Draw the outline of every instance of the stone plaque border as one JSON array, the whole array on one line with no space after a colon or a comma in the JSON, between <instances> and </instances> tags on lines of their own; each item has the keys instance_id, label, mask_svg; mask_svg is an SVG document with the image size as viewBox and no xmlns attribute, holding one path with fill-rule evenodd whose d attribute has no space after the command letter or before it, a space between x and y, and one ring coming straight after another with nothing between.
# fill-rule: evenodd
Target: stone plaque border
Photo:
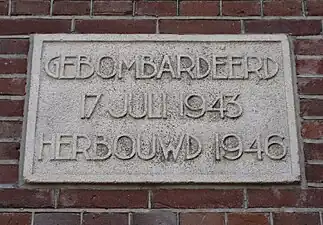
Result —
<instances>
[{"instance_id":1,"label":"stone plaque border","mask_svg":"<svg viewBox=\"0 0 323 225\"><path fill-rule=\"evenodd\" d=\"M119 34L102 34L87 34L83 35L77 34L36 34L31 36L31 46L29 56L27 90L25 107L25 111L21 157L23 160L23 168L20 169L22 182L33 183L259 183L282 183L300 181L299 150L299 141L298 122L296 115L296 98L297 94L295 90L296 84L293 71L294 66L291 62L293 55L290 51L290 45L288 37L282 34L274 35L176 35L142 34L129 35ZM185 42L241 42L239 41L257 42L262 41L281 42L282 46L284 70L284 74L286 89L286 101L287 108L290 140L291 157L290 161L292 170L291 174L282 174L281 176L267 179L263 177L243 178L238 175L227 175L223 174L198 176L194 179L188 178L184 176L168 177L167 182L162 175L151 176L121 175L52 175L48 176L33 174L33 167L35 151L35 134L38 105L39 89L39 82L41 66L41 59L43 44L45 42L79 42L119 42L126 41L139 42L143 41L160 42L168 41Z\"/></svg>"}]
</instances>

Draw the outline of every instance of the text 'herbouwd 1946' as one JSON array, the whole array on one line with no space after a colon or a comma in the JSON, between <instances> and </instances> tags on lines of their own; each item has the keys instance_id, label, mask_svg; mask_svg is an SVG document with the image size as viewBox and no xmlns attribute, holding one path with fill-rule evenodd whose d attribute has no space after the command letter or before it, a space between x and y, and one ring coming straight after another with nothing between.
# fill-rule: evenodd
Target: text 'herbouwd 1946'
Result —
<instances>
[{"instance_id":1,"label":"text 'herbouwd 1946'","mask_svg":"<svg viewBox=\"0 0 323 225\"><path fill-rule=\"evenodd\" d=\"M286 35L132 35L34 35L29 79L28 110L26 118L24 178L29 182L72 182L91 183L120 182L124 183L145 182L203 182L207 183L250 182L282 182L299 180L298 151L292 72L289 57L289 41Z\"/></svg>"},{"instance_id":2,"label":"text 'herbouwd 1946'","mask_svg":"<svg viewBox=\"0 0 323 225\"><path fill-rule=\"evenodd\" d=\"M119 82L126 77L124 70L131 73L127 74L137 81L151 79L160 80L166 78L173 80L180 80L184 77L193 80L209 79L211 83L217 80L247 80L251 77L261 80L273 79L279 71L279 64L269 56L260 56L248 55L242 56L234 55L230 56L216 55L207 56L195 55L179 55L171 56L166 54L159 56L160 62L150 55L141 55L131 59L120 58L107 55L96 57L85 55L60 55L52 58L45 63L46 75L52 78L61 80L76 79L89 79L93 76L97 76L104 80L112 80ZM202 153L203 144L198 137L184 133L178 135L178 140L174 143L163 140L156 133L146 140L150 145L151 150L148 155L141 152L141 146L144 141L142 135L119 134L109 141L103 135L96 135L94 140L84 134L57 134L52 136L50 140L45 141L42 136L39 156L38 160L42 160L42 153L45 145L51 146L52 160L77 160L77 154L82 153L86 160L106 160L113 156L121 160L128 160L136 156L143 160L149 160L154 158L159 149L165 160L169 159L170 152L172 160L176 161L180 153L185 155L184 160L193 160ZM236 119L243 115L243 106L239 101L240 93L220 93L212 99L207 95L192 93L187 94L160 92L142 92L137 95L130 92L118 97L117 101L123 101L122 107L118 108L111 103L107 104L106 117L112 119L155 119L167 120L171 114L167 111L167 99L173 98L169 95L178 95L178 116L193 119L201 118L206 114L214 114L220 118ZM214 146L215 160L225 159L230 160L237 160L245 153L255 153L258 160L262 160L265 155L273 160L279 160L284 158L286 154L286 148L284 142L284 137L279 134L271 134L261 140L257 136L252 143L247 146L239 135L233 133L223 134L221 138L218 133L214 133ZM80 119L90 119L97 107L101 103L104 93L94 94L85 93L80 98ZM130 150L127 155L123 155L117 151L123 138L127 144ZM86 142L86 147L82 149L77 147L80 139ZM275 155L269 150L273 147L279 148L279 152ZM136 103L142 111L136 114L133 109ZM69 150L62 153L61 148L64 144ZM92 104L87 104L88 99L93 99ZM159 101L155 108L154 100ZM225 154L220 154L221 149Z\"/></svg>"}]
</instances>

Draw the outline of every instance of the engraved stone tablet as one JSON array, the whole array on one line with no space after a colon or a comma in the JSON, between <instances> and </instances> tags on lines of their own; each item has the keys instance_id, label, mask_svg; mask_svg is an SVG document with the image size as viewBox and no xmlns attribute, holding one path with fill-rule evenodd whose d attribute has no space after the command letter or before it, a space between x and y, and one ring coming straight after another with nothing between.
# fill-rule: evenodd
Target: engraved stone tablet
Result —
<instances>
[{"instance_id":1,"label":"engraved stone tablet","mask_svg":"<svg viewBox=\"0 0 323 225\"><path fill-rule=\"evenodd\" d=\"M291 182L299 180L298 141L290 51L288 39L283 35L190 35L186 36L174 35L34 35L32 41L28 102L28 110L26 110L23 178L27 182L122 183L145 182L181 183L190 182L217 183Z\"/></svg>"}]
</instances>

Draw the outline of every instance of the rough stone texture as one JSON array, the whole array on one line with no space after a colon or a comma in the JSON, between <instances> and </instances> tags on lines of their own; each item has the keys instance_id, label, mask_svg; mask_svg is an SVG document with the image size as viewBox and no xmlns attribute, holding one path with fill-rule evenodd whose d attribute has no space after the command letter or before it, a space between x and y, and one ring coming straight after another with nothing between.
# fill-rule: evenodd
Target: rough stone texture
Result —
<instances>
[{"instance_id":1,"label":"rough stone texture","mask_svg":"<svg viewBox=\"0 0 323 225\"><path fill-rule=\"evenodd\" d=\"M288 39L285 35L267 36L228 36L124 35L35 35L30 83L25 150L24 177L27 182L211 182L286 182L299 180L298 149L295 118L293 81L292 81Z\"/></svg>"},{"instance_id":2,"label":"rough stone texture","mask_svg":"<svg viewBox=\"0 0 323 225\"><path fill-rule=\"evenodd\" d=\"M84 0L84 5L78 0L18 0L0 0L0 58L12 59L17 58L26 58L29 45L29 34L50 32L59 33L126 33L130 32L136 34L145 32L154 33L166 32L191 33L195 35L199 33L235 33L258 32L262 35L266 32L275 33L292 33L291 38L294 42L295 57L291 57L293 68L297 60L307 60L316 59L315 63L307 63L310 70L298 75L294 71L290 76L298 80L294 87L300 89L296 101L296 112L298 119L298 130L301 130L300 121L310 122L311 129L321 129L320 124L314 122L322 120L323 116L320 110L323 106L323 75L319 61L323 59L323 37L322 32L323 0L172 0ZM111 211L114 219L118 213L129 214L129 225L133 225L132 217L135 213L164 212L171 212L177 215L176 225L183 225L180 219L182 213L191 214L189 221L195 225L228 225L228 215L233 213L242 214L248 213L250 220L255 213L270 214L270 225L323 225L323 184L321 179L323 160L323 135L313 133L314 138L301 139L300 155L305 154L306 161L301 158L300 163L302 170L301 181L290 184L273 183L265 184L194 184L190 183L174 184L70 184L66 183L56 184L44 184L0 183L0 225L34 225L34 216L41 213L54 214L58 212L70 214L80 213L82 218L76 217L77 224L81 225L85 222L97 225L103 221L105 225L114 220L105 214ZM20 143L22 156L24 149L20 134L21 124L14 121L22 118L3 114L0 125L2 131L0 139L0 157L1 171L5 175L15 171L5 165L14 163L17 167L22 168L22 161L17 157ZM0 72L0 94L1 100L15 101L24 99L26 74L8 73L4 74ZM177 16L136 16L136 5L139 1L148 3L155 2L177 2ZM57 1L64 1L76 13L87 13L81 16L71 15L56 16L53 11L64 13L61 5L59 9ZM202 224L200 218L204 214L226 214L226 223L215 223L216 219L210 221L208 215ZM249 30L248 21L257 21L260 25L253 30ZM168 204L156 209L157 202L153 201L159 190L158 199L159 203ZM138 190L146 192L142 197L129 193ZM301 99L303 113L301 118L298 105ZM122 194L111 193L111 189L126 192ZM87 12L89 2L91 2L91 16ZM283 1L288 7L277 7ZM45 217L40 225L48 225ZM302 2L302 12L298 11L300 1ZM11 108L4 108L0 109L11 113ZM225 12L239 16L224 16ZM251 225L241 220L239 225ZM100 214L92 219L90 215L95 213ZM64 191L64 205L60 198ZM57 225L65 225L58 219ZM119 225L126 225L121 219ZM205 189L212 190L205 193ZM288 14L294 16L281 16ZM123 208L110 208L118 206ZM157 13L162 13L160 8ZM237 207L232 207L233 202ZM11 68L12 72L17 68ZM119 201L116 197L122 197ZM152 225L147 223L142 225ZM95 200L91 201L92 196Z\"/></svg>"}]
</instances>

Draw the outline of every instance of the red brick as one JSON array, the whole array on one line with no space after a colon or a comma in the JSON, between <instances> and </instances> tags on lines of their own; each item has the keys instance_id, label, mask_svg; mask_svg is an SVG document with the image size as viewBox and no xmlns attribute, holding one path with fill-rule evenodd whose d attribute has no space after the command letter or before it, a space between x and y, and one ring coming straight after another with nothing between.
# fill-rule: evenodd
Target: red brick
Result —
<instances>
[{"instance_id":1,"label":"red brick","mask_svg":"<svg viewBox=\"0 0 323 225\"><path fill-rule=\"evenodd\" d=\"M323 121L306 121L302 122L302 131L301 129L302 136L303 138L314 139L318 139L323 138Z\"/></svg>"},{"instance_id":2,"label":"red brick","mask_svg":"<svg viewBox=\"0 0 323 225\"><path fill-rule=\"evenodd\" d=\"M31 218L32 214L30 213L19 213L13 212L15 213L0 213L0 218L1 224L6 225L27 225L31 224Z\"/></svg>"},{"instance_id":3,"label":"red brick","mask_svg":"<svg viewBox=\"0 0 323 225\"><path fill-rule=\"evenodd\" d=\"M323 39L299 39L294 42L294 44L295 54L300 55L323 55Z\"/></svg>"},{"instance_id":4,"label":"red brick","mask_svg":"<svg viewBox=\"0 0 323 225\"><path fill-rule=\"evenodd\" d=\"M247 189L248 203L248 208L264 208L273 207L277 208L282 207L302 207L300 208L309 207L322 207L323 203L323 189L297 189L299 188L283 189L274 188L270 189Z\"/></svg>"},{"instance_id":5,"label":"red brick","mask_svg":"<svg viewBox=\"0 0 323 225\"><path fill-rule=\"evenodd\" d=\"M321 30L321 21L319 20L285 20L279 19L277 20L249 20L245 21L245 29L246 33L266 34L277 33L287 33L293 35L316 35L320 34Z\"/></svg>"},{"instance_id":6,"label":"red brick","mask_svg":"<svg viewBox=\"0 0 323 225\"><path fill-rule=\"evenodd\" d=\"M0 165L0 183L3 184L16 183L18 180L18 165Z\"/></svg>"},{"instance_id":7,"label":"red brick","mask_svg":"<svg viewBox=\"0 0 323 225\"><path fill-rule=\"evenodd\" d=\"M162 19L159 23L159 29L160 33L181 34L236 34L240 33L241 29L240 25L240 21L220 20L172 20Z\"/></svg>"},{"instance_id":8,"label":"red brick","mask_svg":"<svg viewBox=\"0 0 323 225\"><path fill-rule=\"evenodd\" d=\"M53 206L52 192L50 190L42 189L0 189L0 206L6 208L52 208Z\"/></svg>"},{"instance_id":9,"label":"red brick","mask_svg":"<svg viewBox=\"0 0 323 225\"><path fill-rule=\"evenodd\" d=\"M128 214L124 213L85 213L83 217L83 224L81 225L94 225L92 224L99 225L107 225L105 224L112 225L128 225Z\"/></svg>"},{"instance_id":10,"label":"red brick","mask_svg":"<svg viewBox=\"0 0 323 225\"><path fill-rule=\"evenodd\" d=\"M24 104L24 100L10 100L0 99L0 116L23 116Z\"/></svg>"},{"instance_id":11,"label":"red brick","mask_svg":"<svg viewBox=\"0 0 323 225\"><path fill-rule=\"evenodd\" d=\"M177 12L177 7L176 2L172 1L164 1L144 2L140 2L140 1L136 3L136 7L135 14L138 15L157 16L175 16Z\"/></svg>"},{"instance_id":12,"label":"red brick","mask_svg":"<svg viewBox=\"0 0 323 225\"><path fill-rule=\"evenodd\" d=\"M319 212L309 213L291 213L285 212L287 213L275 213L273 214L274 224L277 225L285 225L289 224L298 225L316 225L320 224Z\"/></svg>"},{"instance_id":13,"label":"red brick","mask_svg":"<svg viewBox=\"0 0 323 225\"><path fill-rule=\"evenodd\" d=\"M308 182L312 182L321 183L323 182L323 163L322 165L316 164L310 164L306 165L306 178Z\"/></svg>"},{"instance_id":14,"label":"red brick","mask_svg":"<svg viewBox=\"0 0 323 225\"><path fill-rule=\"evenodd\" d=\"M19 58L0 58L0 74L7 74L14 73L23 74L27 73L27 59Z\"/></svg>"},{"instance_id":15,"label":"red brick","mask_svg":"<svg viewBox=\"0 0 323 225\"><path fill-rule=\"evenodd\" d=\"M298 78L297 80L298 86L298 90L299 94L312 95L318 95L323 94L323 78Z\"/></svg>"},{"instance_id":16,"label":"red brick","mask_svg":"<svg viewBox=\"0 0 323 225\"><path fill-rule=\"evenodd\" d=\"M25 93L26 78L0 78L0 94L9 95L24 95Z\"/></svg>"},{"instance_id":17,"label":"red brick","mask_svg":"<svg viewBox=\"0 0 323 225\"><path fill-rule=\"evenodd\" d=\"M0 121L0 138L20 138L21 134L22 126L22 122L18 121Z\"/></svg>"},{"instance_id":18,"label":"red brick","mask_svg":"<svg viewBox=\"0 0 323 225\"><path fill-rule=\"evenodd\" d=\"M126 19L114 20L110 19L112 20L76 20L75 25L75 29L77 33L123 33L127 34L140 33L155 33L156 29L156 20L144 19Z\"/></svg>"},{"instance_id":19,"label":"red brick","mask_svg":"<svg viewBox=\"0 0 323 225\"><path fill-rule=\"evenodd\" d=\"M323 16L323 5L321 0L307 0L307 7L308 15L311 16Z\"/></svg>"},{"instance_id":20,"label":"red brick","mask_svg":"<svg viewBox=\"0 0 323 225\"><path fill-rule=\"evenodd\" d=\"M133 5L132 1L94 1L94 5L93 10L94 15L132 15L132 11Z\"/></svg>"},{"instance_id":21,"label":"red brick","mask_svg":"<svg viewBox=\"0 0 323 225\"><path fill-rule=\"evenodd\" d=\"M177 225L176 220L176 213L170 212L166 212L159 211L159 212L139 213L134 213L132 217L133 223L132 221L132 225Z\"/></svg>"},{"instance_id":22,"label":"red brick","mask_svg":"<svg viewBox=\"0 0 323 225\"><path fill-rule=\"evenodd\" d=\"M197 224L206 225L224 225L224 214L222 213L180 213L180 224L183 225L199 225Z\"/></svg>"},{"instance_id":23,"label":"red brick","mask_svg":"<svg viewBox=\"0 0 323 225\"><path fill-rule=\"evenodd\" d=\"M301 99L300 102L300 110L301 116L323 116L323 100L315 99Z\"/></svg>"},{"instance_id":24,"label":"red brick","mask_svg":"<svg viewBox=\"0 0 323 225\"><path fill-rule=\"evenodd\" d=\"M82 225L128 225L128 214L126 213L84 213L83 217L83 221Z\"/></svg>"},{"instance_id":25,"label":"red brick","mask_svg":"<svg viewBox=\"0 0 323 225\"><path fill-rule=\"evenodd\" d=\"M16 0L12 2L12 7L11 14L14 15L49 15L50 13L50 1L46 0L47 1L42 0L28 1Z\"/></svg>"},{"instance_id":26,"label":"red brick","mask_svg":"<svg viewBox=\"0 0 323 225\"><path fill-rule=\"evenodd\" d=\"M183 1L181 2L180 3L180 15L185 16L218 16L219 14L219 1Z\"/></svg>"},{"instance_id":27,"label":"red brick","mask_svg":"<svg viewBox=\"0 0 323 225\"><path fill-rule=\"evenodd\" d=\"M153 192L153 208L238 208L242 207L243 201L243 194L242 190L238 189L219 190L203 189L194 190L176 189L161 189Z\"/></svg>"},{"instance_id":28,"label":"red brick","mask_svg":"<svg viewBox=\"0 0 323 225\"><path fill-rule=\"evenodd\" d=\"M79 213L36 213L34 217L34 221L33 225L79 225L81 220L80 215Z\"/></svg>"},{"instance_id":29,"label":"red brick","mask_svg":"<svg viewBox=\"0 0 323 225\"><path fill-rule=\"evenodd\" d=\"M90 1L71 1L65 0L67 1L54 1L53 8L53 15L90 15Z\"/></svg>"},{"instance_id":30,"label":"red brick","mask_svg":"<svg viewBox=\"0 0 323 225\"><path fill-rule=\"evenodd\" d=\"M84 190L62 189L59 198L59 207L76 208L83 208L81 207L90 208L147 208L148 195L147 191L141 190L88 190Z\"/></svg>"},{"instance_id":31,"label":"red brick","mask_svg":"<svg viewBox=\"0 0 323 225\"><path fill-rule=\"evenodd\" d=\"M296 61L296 66L297 74L323 74L323 60L321 59L300 59Z\"/></svg>"},{"instance_id":32,"label":"red brick","mask_svg":"<svg viewBox=\"0 0 323 225\"><path fill-rule=\"evenodd\" d=\"M70 32L71 24L71 20L59 19L33 19L30 18L26 19L0 19L0 35L17 35L21 34L42 33L63 33Z\"/></svg>"},{"instance_id":33,"label":"red brick","mask_svg":"<svg viewBox=\"0 0 323 225\"><path fill-rule=\"evenodd\" d=\"M0 54L26 54L28 53L29 45L29 41L26 39L0 39Z\"/></svg>"},{"instance_id":34,"label":"red brick","mask_svg":"<svg viewBox=\"0 0 323 225\"><path fill-rule=\"evenodd\" d=\"M308 160L323 160L323 143L304 143L304 149L305 159Z\"/></svg>"},{"instance_id":35,"label":"red brick","mask_svg":"<svg viewBox=\"0 0 323 225\"><path fill-rule=\"evenodd\" d=\"M17 159L19 159L19 152L20 144L18 143L5 143L1 142L0 145L0 160Z\"/></svg>"},{"instance_id":36,"label":"red brick","mask_svg":"<svg viewBox=\"0 0 323 225\"><path fill-rule=\"evenodd\" d=\"M223 1L222 4L222 12L223 16L260 16L260 2L252 1Z\"/></svg>"},{"instance_id":37,"label":"red brick","mask_svg":"<svg viewBox=\"0 0 323 225\"><path fill-rule=\"evenodd\" d=\"M240 225L244 224L249 225L269 225L269 214L257 213L229 213L228 216L228 225Z\"/></svg>"},{"instance_id":38,"label":"red brick","mask_svg":"<svg viewBox=\"0 0 323 225\"><path fill-rule=\"evenodd\" d=\"M300 0L265 0L263 8L265 17L266 16L301 16L302 14L302 1Z\"/></svg>"},{"instance_id":39,"label":"red brick","mask_svg":"<svg viewBox=\"0 0 323 225\"><path fill-rule=\"evenodd\" d=\"M0 1L0 15L8 15L8 1Z\"/></svg>"}]
</instances>

